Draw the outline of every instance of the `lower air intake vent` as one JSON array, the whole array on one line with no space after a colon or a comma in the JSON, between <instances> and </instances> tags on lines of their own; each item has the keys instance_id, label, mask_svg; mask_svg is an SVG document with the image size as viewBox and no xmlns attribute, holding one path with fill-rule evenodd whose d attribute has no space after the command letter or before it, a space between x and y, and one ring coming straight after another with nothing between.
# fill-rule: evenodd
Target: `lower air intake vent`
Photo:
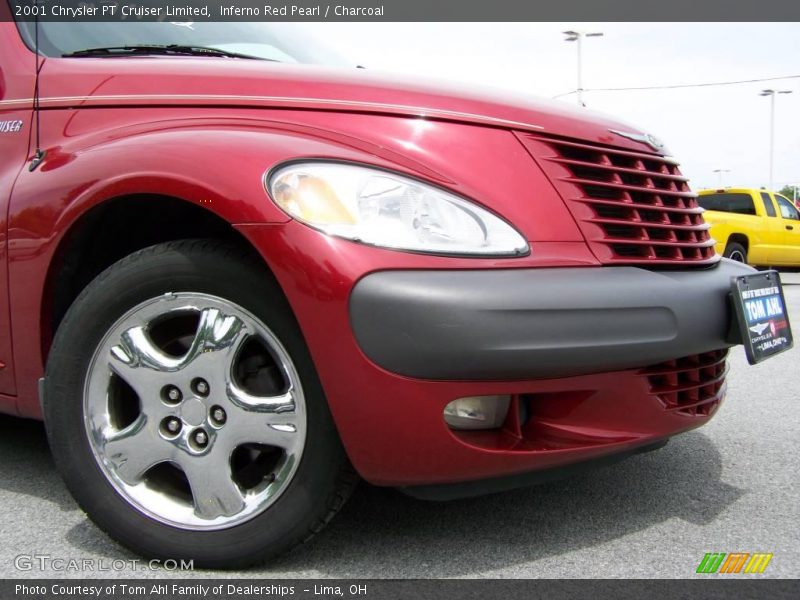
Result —
<instances>
[{"instance_id":1,"label":"lower air intake vent","mask_svg":"<svg viewBox=\"0 0 800 600\"><path fill-rule=\"evenodd\" d=\"M725 378L727 371L727 350L719 350L668 361L645 369L641 372L648 377L652 393L658 397L666 409L688 416L710 416L717 408L725 393Z\"/></svg>"}]
</instances>

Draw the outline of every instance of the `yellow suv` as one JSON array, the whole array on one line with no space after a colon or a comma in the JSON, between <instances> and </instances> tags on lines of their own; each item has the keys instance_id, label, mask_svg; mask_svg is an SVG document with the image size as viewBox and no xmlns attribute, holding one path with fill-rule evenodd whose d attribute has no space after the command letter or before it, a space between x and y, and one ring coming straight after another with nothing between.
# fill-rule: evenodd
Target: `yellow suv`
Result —
<instances>
[{"instance_id":1,"label":"yellow suv","mask_svg":"<svg viewBox=\"0 0 800 600\"><path fill-rule=\"evenodd\" d=\"M779 194L763 190L742 188L715 189L699 191L698 203L705 209L704 218L711 226L711 233L716 242L716 251L728 258L757 266L769 266L800 267L800 213L790 200Z\"/></svg>"}]
</instances>

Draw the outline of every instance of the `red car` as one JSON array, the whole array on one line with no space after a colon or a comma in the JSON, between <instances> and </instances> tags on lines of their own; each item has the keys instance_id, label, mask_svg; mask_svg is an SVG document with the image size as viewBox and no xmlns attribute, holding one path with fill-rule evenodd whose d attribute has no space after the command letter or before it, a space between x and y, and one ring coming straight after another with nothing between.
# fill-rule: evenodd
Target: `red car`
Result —
<instances>
[{"instance_id":1,"label":"red car","mask_svg":"<svg viewBox=\"0 0 800 600\"><path fill-rule=\"evenodd\" d=\"M442 499L505 489L658 447L672 436L707 423L723 400L732 315L728 302L732 278L753 270L718 257L694 194L660 141L616 120L560 104L377 76L365 70L320 66L328 57L286 27L258 24L38 23L0 22L0 199L3 217L0 241L0 411L44 421L57 466L81 508L108 534L143 555L194 559L199 566L241 566L273 556L311 537L341 508L359 477L375 485L396 487L416 497Z\"/></svg>"}]
</instances>

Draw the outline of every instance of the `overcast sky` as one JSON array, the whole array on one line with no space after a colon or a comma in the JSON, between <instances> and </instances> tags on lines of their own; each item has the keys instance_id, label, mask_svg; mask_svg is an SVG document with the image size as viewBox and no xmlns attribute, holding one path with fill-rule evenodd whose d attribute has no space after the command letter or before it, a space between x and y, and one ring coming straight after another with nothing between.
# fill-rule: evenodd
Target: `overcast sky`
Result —
<instances>
[{"instance_id":1,"label":"overcast sky","mask_svg":"<svg viewBox=\"0 0 800 600\"><path fill-rule=\"evenodd\" d=\"M800 75L800 24L536 23L440 23L418 24L378 23L308 23L313 33L345 56L371 69L460 81L551 97L576 89L576 44L563 42L562 30L604 31L604 37L584 40L584 88L648 86L737 80ZM586 92L585 101L588 107L618 116L662 138L681 163L694 188L717 187L718 178L713 169L730 169L723 182L728 186L767 186L769 146L769 99L757 96L763 88L788 89L795 92L776 99L776 139L775 186L800 182L800 78L769 82L694 89L611 92ZM558 101L576 103L574 94Z\"/></svg>"}]
</instances>

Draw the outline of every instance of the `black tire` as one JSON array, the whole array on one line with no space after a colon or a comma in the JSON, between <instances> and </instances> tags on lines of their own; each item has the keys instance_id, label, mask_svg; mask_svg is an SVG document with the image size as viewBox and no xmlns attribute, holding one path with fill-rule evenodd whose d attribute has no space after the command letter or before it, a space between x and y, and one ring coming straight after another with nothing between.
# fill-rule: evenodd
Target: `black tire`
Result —
<instances>
[{"instance_id":1,"label":"black tire","mask_svg":"<svg viewBox=\"0 0 800 600\"><path fill-rule=\"evenodd\" d=\"M258 259L244 250L212 240L186 240L153 246L126 257L98 276L74 302L60 325L48 359L44 397L44 414L47 433L55 462L70 492L91 520L121 544L148 558L193 560L197 568L239 568L258 563L285 552L316 534L344 504L358 480L348 461L331 417L317 373L291 310L275 280ZM145 515L120 494L97 463L84 424L84 387L92 356L111 326L124 314L149 299L180 290L217 296L240 305L261 320L278 338L290 355L304 388L307 432L303 454L290 482L278 498L262 512L225 530L189 530L164 523Z\"/></svg>"},{"instance_id":2,"label":"black tire","mask_svg":"<svg viewBox=\"0 0 800 600\"><path fill-rule=\"evenodd\" d=\"M737 242L729 242L724 252L724 257L742 263L747 264L747 249L741 244Z\"/></svg>"}]
</instances>

